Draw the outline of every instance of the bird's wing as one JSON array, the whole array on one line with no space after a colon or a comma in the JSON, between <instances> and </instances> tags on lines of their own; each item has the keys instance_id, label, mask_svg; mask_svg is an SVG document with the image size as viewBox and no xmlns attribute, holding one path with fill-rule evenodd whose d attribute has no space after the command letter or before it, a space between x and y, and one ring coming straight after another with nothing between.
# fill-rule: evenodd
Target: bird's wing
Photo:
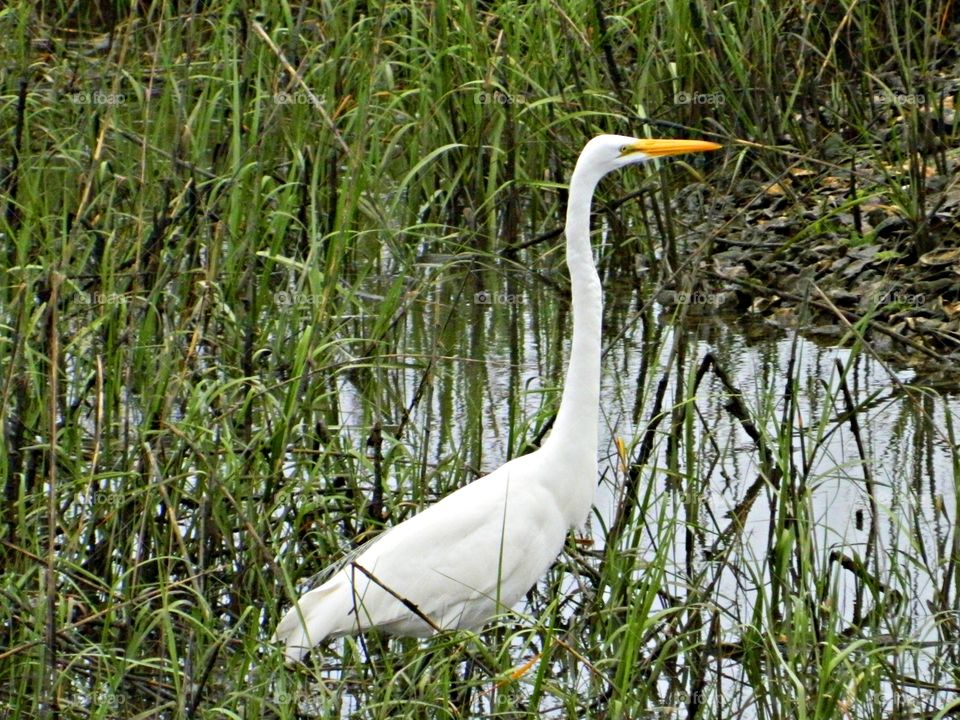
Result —
<instances>
[{"instance_id":1,"label":"bird's wing","mask_svg":"<svg viewBox=\"0 0 960 720\"><path fill-rule=\"evenodd\" d=\"M387 528L376 535L365 540L355 547L345 552L342 556L302 582L302 587L305 592L320 586L342 570L350 565L360 556L366 552L377 542L383 539L393 528Z\"/></svg>"},{"instance_id":2,"label":"bird's wing","mask_svg":"<svg viewBox=\"0 0 960 720\"><path fill-rule=\"evenodd\" d=\"M544 489L541 466L530 455L518 458L452 494L381 535L345 559L345 565L321 586L303 595L278 625L275 637L285 642L288 659L301 659L308 649L322 640L374 627L399 635L427 637L438 628L479 628L491 616L514 605L547 569L561 550L567 527L554 494Z\"/></svg>"},{"instance_id":3,"label":"bird's wing","mask_svg":"<svg viewBox=\"0 0 960 720\"><path fill-rule=\"evenodd\" d=\"M365 569L364 579L352 574L352 583L361 599L370 625L391 627L398 632L409 632L405 619L421 627L424 621L412 616L407 601L440 626L474 627L481 623L470 619L474 615L485 618L497 611L497 605L510 607L528 590L561 550L566 529L553 499L523 473L530 467L514 461L445 498L390 531L352 561Z\"/></svg>"}]
</instances>

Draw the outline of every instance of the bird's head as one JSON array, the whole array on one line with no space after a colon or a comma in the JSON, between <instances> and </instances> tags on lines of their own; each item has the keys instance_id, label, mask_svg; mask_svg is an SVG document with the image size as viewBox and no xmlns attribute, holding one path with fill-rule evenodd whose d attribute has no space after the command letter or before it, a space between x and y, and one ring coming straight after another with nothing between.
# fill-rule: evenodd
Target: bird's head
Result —
<instances>
[{"instance_id":1,"label":"bird's head","mask_svg":"<svg viewBox=\"0 0 960 720\"><path fill-rule=\"evenodd\" d=\"M590 140L584 148L577 164L577 170L584 170L598 178L616 169L627 165L645 162L652 159L688 153L710 151L720 149L720 145L712 142L696 140L664 139L641 139L627 136L613 135L600 135Z\"/></svg>"}]
</instances>

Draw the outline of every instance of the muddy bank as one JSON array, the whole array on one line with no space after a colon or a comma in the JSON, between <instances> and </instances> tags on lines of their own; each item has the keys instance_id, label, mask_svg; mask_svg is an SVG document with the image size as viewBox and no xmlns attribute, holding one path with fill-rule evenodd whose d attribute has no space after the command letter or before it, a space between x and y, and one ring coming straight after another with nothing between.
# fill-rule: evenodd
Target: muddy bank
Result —
<instances>
[{"instance_id":1,"label":"muddy bank","mask_svg":"<svg viewBox=\"0 0 960 720\"><path fill-rule=\"evenodd\" d=\"M696 258L682 268L658 299L666 304L686 304L690 314L720 314L758 321L777 328L790 328L849 345L861 336L875 352L902 365L925 371L960 371L960 152L955 148L920 168L900 168L904 184L922 177L925 208L910 212L901 201L891 167L884 176L871 167L818 169L800 164L790 167L775 181L740 180L724 195L716 188L692 187L679 197L679 205L704 203L705 219L688 233L686 256Z\"/></svg>"}]
</instances>

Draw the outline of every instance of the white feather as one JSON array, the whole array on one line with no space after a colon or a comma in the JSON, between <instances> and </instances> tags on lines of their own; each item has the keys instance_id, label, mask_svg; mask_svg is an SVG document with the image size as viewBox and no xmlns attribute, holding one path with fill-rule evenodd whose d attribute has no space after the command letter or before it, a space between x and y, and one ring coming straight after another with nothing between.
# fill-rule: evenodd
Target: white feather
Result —
<instances>
[{"instance_id":1,"label":"white feather","mask_svg":"<svg viewBox=\"0 0 960 720\"><path fill-rule=\"evenodd\" d=\"M592 256L589 237L590 204L597 181L613 169L655 157L717 149L713 142L652 140L606 135L592 139L581 153L571 179L565 231L567 264L570 271L574 329L566 380L554 428L541 450L511 461L386 532L319 587L303 595L277 626L274 638L285 643L287 659L296 661L325 639L375 628L397 635L423 637L438 630L479 628L491 617L511 608L544 574L561 550L567 530L582 523L591 509L596 484L602 309L601 287Z\"/></svg>"}]
</instances>

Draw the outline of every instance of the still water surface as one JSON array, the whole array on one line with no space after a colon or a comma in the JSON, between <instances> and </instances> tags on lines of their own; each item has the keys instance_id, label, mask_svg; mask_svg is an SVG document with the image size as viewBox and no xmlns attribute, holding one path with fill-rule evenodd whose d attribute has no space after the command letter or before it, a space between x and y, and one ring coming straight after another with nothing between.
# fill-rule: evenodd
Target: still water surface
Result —
<instances>
[{"instance_id":1,"label":"still water surface","mask_svg":"<svg viewBox=\"0 0 960 720\"><path fill-rule=\"evenodd\" d=\"M769 583L776 569L770 554L783 543L784 508L803 507L806 517L800 527L814 547L834 610L850 628L872 612L880 614L884 642L932 643L921 665L908 670L935 682L943 670L936 658L937 625L957 612L944 605L955 563L957 500L953 420L960 410L959 399L922 389L923 379L863 353L816 344L800 337L714 317L679 324L631 283L606 282L616 288L605 300L605 352L601 402L600 475L594 516L584 534L592 538L594 558L601 554L607 531L624 505L624 457L635 461L641 440L656 416L652 411L658 384L665 384L664 420L656 423L653 450L640 473L641 483L655 483L655 505L631 521L655 526L665 507L676 521L665 590L675 598L687 597L692 576L716 579L711 597L727 636L738 639L755 619L756 583ZM376 410L387 428L409 409L401 443L432 468L459 468L460 483L491 470L535 440L558 397L569 330L569 313L561 274L540 276L518 270L451 271L441 264L423 287L418 310L408 314L398 332L400 361L380 379L394 387L395 406ZM784 480L772 481L756 442L728 406L731 388L708 368L698 384L695 375L708 353L740 394L749 418L784 473ZM341 388L341 419L360 433L371 425L370 404L347 382ZM731 543L719 541L736 507L744 511ZM449 493L426 472L427 496ZM711 571L712 551L726 547L725 561ZM632 549L653 559L650 546ZM876 583L865 599L864 581ZM847 403L857 408L853 422Z\"/></svg>"}]
</instances>

